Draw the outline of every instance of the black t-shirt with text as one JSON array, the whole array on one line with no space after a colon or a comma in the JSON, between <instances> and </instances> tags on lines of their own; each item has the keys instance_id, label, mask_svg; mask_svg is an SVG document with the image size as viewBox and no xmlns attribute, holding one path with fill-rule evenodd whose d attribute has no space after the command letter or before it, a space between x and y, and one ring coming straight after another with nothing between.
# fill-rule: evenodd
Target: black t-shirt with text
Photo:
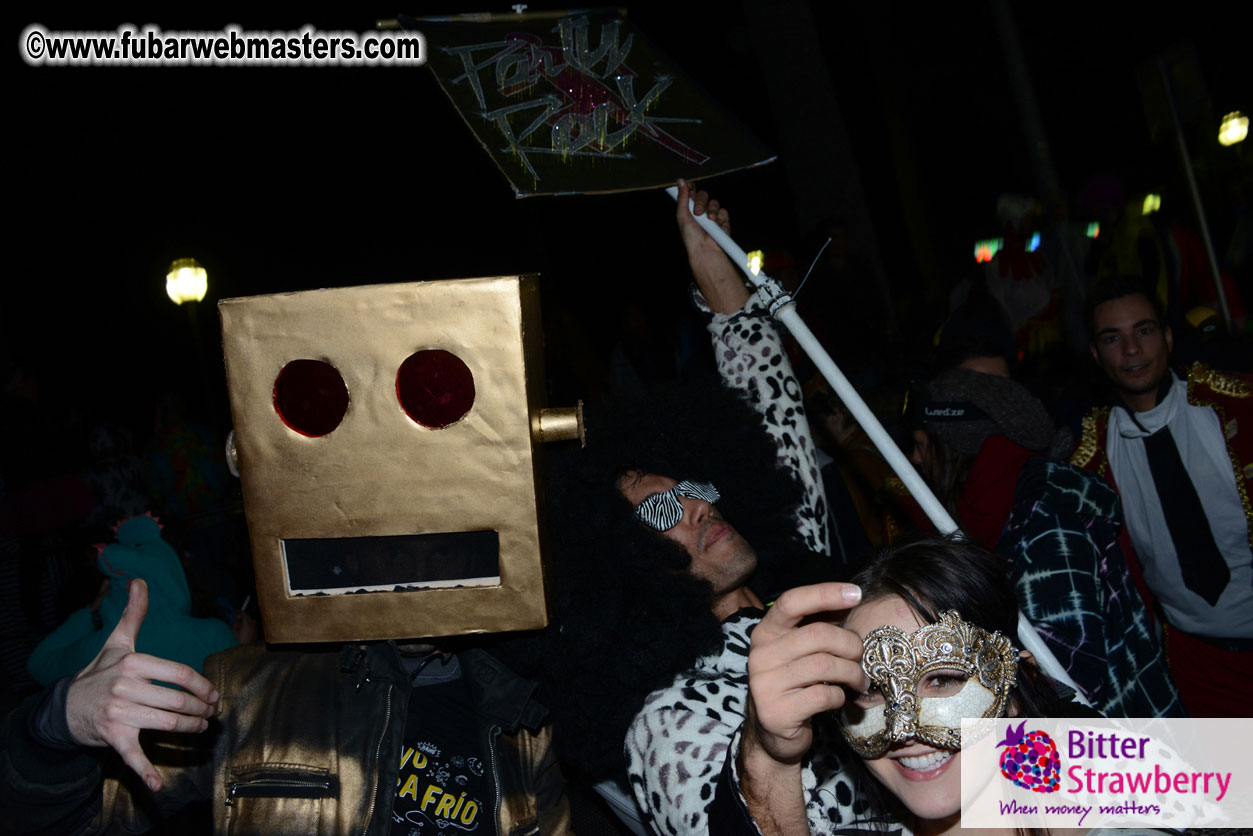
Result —
<instances>
[{"instance_id":1,"label":"black t-shirt with text","mask_svg":"<svg viewBox=\"0 0 1253 836\"><path fill-rule=\"evenodd\" d=\"M461 674L456 657L436 657L416 675L410 698L401 761L393 806L392 836L428 836L432 834L494 833L496 792L490 754L475 711L470 684Z\"/></svg>"}]
</instances>

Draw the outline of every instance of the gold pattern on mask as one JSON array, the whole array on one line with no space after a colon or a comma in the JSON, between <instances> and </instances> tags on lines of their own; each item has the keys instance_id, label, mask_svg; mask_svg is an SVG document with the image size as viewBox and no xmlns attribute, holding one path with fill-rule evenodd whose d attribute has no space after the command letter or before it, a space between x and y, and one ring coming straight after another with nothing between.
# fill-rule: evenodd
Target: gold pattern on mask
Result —
<instances>
[{"instance_id":1,"label":"gold pattern on mask","mask_svg":"<svg viewBox=\"0 0 1253 836\"><path fill-rule=\"evenodd\" d=\"M960 718L948 718L949 711L926 711L928 704L940 706L957 701L963 706L982 708L981 717L1000 717L1005 710L1010 690L1016 682L1017 660L1011 641L999 632L989 632L960 618L955 610L944 612L937 623L926 625L909 635L897 626L885 625L870 632L863 641L862 669L881 693L885 702L851 720L854 711L845 710L842 732L854 750L864 758L880 758L892 745L914 739L943 749L956 750L961 748ZM938 671L958 671L968 678L960 693L942 698L922 698L918 691L928 676Z\"/></svg>"}]
</instances>

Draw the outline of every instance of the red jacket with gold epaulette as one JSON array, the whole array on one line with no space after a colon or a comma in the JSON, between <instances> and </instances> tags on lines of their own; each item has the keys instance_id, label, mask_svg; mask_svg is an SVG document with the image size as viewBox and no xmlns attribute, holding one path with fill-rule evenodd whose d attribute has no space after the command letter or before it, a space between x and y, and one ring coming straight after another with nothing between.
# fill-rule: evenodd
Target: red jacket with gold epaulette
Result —
<instances>
[{"instance_id":1,"label":"red jacket with gold epaulette","mask_svg":"<svg viewBox=\"0 0 1253 836\"><path fill-rule=\"evenodd\" d=\"M1253 548L1253 508L1250 497L1253 489L1253 376L1214 371L1197 362L1188 371L1186 384L1188 404L1211 407L1217 415L1225 436L1226 447L1232 464L1237 488L1246 516L1250 522L1250 544ZM1101 475L1117 490L1117 486L1107 458L1106 444L1110 406L1095 408L1083 421L1081 438L1070 460L1071 464ZM1138 586L1148 602L1152 602L1152 596L1143 580L1140 567L1124 528L1121 539Z\"/></svg>"}]
</instances>

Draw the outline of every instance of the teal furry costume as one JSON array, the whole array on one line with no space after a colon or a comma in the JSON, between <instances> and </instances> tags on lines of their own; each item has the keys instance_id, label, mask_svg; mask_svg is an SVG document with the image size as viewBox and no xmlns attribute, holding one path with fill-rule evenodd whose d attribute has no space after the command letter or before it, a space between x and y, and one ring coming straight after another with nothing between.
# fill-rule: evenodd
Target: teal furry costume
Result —
<instances>
[{"instance_id":1,"label":"teal furry costume","mask_svg":"<svg viewBox=\"0 0 1253 836\"><path fill-rule=\"evenodd\" d=\"M159 523L149 514L123 520L117 527L116 543L100 547L96 564L111 584L99 607L100 627L95 626L91 606L76 611L60 626L41 641L30 657L27 670L42 686L83 669L94 659L121 617L128 600L128 585L133 578L142 578L148 583L148 611L137 637L136 651L184 663L199 672L206 656L238 644L229 626L215 618L193 618L190 614L190 591L176 551L161 538Z\"/></svg>"}]
</instances>

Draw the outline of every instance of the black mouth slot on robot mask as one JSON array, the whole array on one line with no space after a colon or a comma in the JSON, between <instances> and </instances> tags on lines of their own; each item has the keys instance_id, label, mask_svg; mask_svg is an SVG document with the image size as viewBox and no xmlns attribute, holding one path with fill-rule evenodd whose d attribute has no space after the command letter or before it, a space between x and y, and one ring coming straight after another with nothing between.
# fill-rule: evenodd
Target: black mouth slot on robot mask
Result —
<instances>
[{"instance_id":1,"label":"black mouth slot on robot mask","mask_svg":"<svg viewBox=\"0 0 1253 836\"><path fill-rule=\"evenodd\" d=\"M385 591L414 588L497 586L500 582L498 533L494 531L466 532L349 538L287 539L282 541L290 594L297 596Z\"/></svg>"}]
</instances>

